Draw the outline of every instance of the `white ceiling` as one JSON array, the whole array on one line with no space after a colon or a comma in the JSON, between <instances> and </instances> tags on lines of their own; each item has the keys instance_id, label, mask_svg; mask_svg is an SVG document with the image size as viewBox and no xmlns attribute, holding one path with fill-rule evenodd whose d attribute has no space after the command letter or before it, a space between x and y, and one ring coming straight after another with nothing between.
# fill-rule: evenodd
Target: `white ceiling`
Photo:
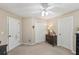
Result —
<instances>
[{"instance_id":1,"label":"white ceiling","mask_svg":"<svg viewBox=\"0 0 79 59\"><path fill-rule=\"evenodd\" d=\"M0 3L0 8L15 14L19 16L27 17L32 16L36 16L34 17L38 16L42 16L41 15L43 8L41 4L39 3ZM48 3L48 5L49 9L47 9L48 15L49 16L55 17L56 16L61 15L65 13L66 13L79 9L79 4L77 3Z\"/></svg>"}]
</instances>

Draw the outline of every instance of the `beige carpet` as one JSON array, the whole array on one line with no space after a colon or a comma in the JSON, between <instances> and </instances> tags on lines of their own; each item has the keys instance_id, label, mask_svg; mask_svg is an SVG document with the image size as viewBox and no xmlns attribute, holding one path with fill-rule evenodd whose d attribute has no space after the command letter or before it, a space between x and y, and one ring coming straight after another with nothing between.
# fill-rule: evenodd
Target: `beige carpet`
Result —
<instances>
[{"instance_id":1,"label":"beige carpet","mask_svg":"<svg viewBox=\"0 0 79 59\"><path fill-rule=\"evenodd\" d=\"M12 55L73 55L73 53L71 53L71 51L62 47L55 47L57 46L53 47L53 46L49 44L44 42L44 43L37 44L32 46L22 45L19 46L12 50L7 54Z\"/></svg>"}]
</instances>

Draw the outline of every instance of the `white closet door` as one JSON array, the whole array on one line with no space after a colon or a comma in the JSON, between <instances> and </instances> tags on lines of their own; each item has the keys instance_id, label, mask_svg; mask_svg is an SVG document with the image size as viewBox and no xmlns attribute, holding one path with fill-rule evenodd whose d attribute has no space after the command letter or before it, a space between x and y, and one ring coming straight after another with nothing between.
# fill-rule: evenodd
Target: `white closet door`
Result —
<instances>
[{"instance_id":1,"label":"white closet door","mask_svg":"<svg viewBox=\"0 0 79 59\"><path fill-rule=\"evenodd\" d=\"M45 41L45 37L46 25L43 23L36 23L35 26L35 42L38 43Z\"/></svg>"},{"instance_id":2,"label":"white closet door","mask_svg":"<svg viewBox=\"0 0 79 59\"><path fill-rule=\"evenodd\" d=\"M9 48L9 51L14 48L18 45L19 45L20 41L20 24L19 23L20 21L14 18L10 17L8 19L8 24L9 28L8 26L9 32L9 46L8 44Z\"/></svg>"},{"instance_id":3,"label":"white closet door","mask_svg":"<svg viewBox=\"0 0 79 59\"><path fill-rule=\"evenodd\" d=\"M73 49L73 17L68 17L66 18L60 19L58 23L58 45L61 46L62 46L71 50Z\"/></svg>"}]
</instances>

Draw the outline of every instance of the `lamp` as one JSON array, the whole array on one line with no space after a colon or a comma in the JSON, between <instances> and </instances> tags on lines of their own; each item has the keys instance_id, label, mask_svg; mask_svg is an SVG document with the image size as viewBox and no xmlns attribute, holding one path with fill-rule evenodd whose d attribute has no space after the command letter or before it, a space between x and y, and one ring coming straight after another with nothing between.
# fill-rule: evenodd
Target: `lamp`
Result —
<instances>
[{"instance_id":1,"label":"lamp","mask_svg":"<svg viewBox=\"0 0 79 59\"><path fill-rule=\"evenodd\" d=\"M56 34L53 29L53 24L48 24L48 35L52 35L55 36Z\"/></svg>"}]
</instances>

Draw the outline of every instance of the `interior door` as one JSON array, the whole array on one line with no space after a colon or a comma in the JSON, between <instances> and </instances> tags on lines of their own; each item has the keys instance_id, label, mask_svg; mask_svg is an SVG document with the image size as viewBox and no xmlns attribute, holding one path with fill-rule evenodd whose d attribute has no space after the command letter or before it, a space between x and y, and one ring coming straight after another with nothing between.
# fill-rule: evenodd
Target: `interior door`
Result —
<instances>
[{"instance_id":1,"label":"interior door","mask_svg":"<svg viewBox=\"0 0 79 59\"><path fill-rule=\"evenodd\" d=\"M35 26L35 42L38 43L45 41L45 35L46 27L45 23L36 23Z\"/></svg>"},{"instance_id":2,"label":"interior door","mask_svg":"<svg viewBox=\"0 0 79 59\"><path fill-rule=\"evenodd\" d=\"M59 19L58 26L58 45L61 46L62 46L71 50L73 49L73 17L68 17L61 19L60 21Z\"/></svg>"},{"instance_id":3,"label":"interior door","mask_svg":"<svg viewBox=\"0 0 79 59\"><path fill-rule=\"evenodd\" d=\"M8 44L9 50L10 50L14 48L18 45L19 45L20 41L20 24L19 23L20 21L14 18L10 17L8 17L8 25L9 37L9 46Z\"/></svg>"}]
</instances>

